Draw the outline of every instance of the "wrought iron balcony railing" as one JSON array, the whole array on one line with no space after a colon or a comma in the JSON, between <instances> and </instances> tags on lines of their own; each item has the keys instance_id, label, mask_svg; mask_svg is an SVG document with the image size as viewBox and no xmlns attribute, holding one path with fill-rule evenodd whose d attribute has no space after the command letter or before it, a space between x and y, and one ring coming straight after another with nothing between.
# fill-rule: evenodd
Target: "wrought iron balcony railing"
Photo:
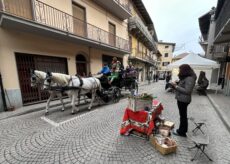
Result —
<instances>
[{"instance_id":1,"label":"wrought iron balcony railing","mask_svg":"<svg viewBox=\"0 0 230 164\"><path fill-rule=\"evenodd\" d=\"M130 18L129 19L129 31L132 31L134 29L139 29L139 30L141 33L145 38L144 40L148 41L146 42L145 42L150 49L154 49L156 47L155 43L156 44L154 40L153 41L153 37L148 30L148 29L144 24L138 17L134 16Z\"/></svg>"},{"instance_id":2,"label":"wrought iron balcony railing","mask_svg":"<svg viewBox=\"0 0 230 164\"><path fill-rule=\"evenodd\" d=\"M121 6L125 8L130 14L131 12L131 5L129 1L130 0L113 0L115 1Z\"/></svg>"},{"instance_id":3,"label":"wrought iron balcony railing","mask_svg":"<svg viewBox=\"0 0 230 164\"><path fill-rule=\"evenodd\" d=\"M136 57L142 59L143 61L146 54L145 52L140 51L136 48L132 48L131 55L129 56L134 57Z\"/></svg>"},{"instance_id":4,"label":"wrought iron balcony railing","mask_svg":"<svg viewBox=\"0 0 230 164\"><path fill-rule=\"evenodd\" d=\"M1 12L25 19L37 23L56 29L72 34L76 36L84 38L90 40L96 41L102 44L108 45L128 52L130 51L129 46L129 41L117 36L91 24L81 20L69 14L57 9L42 2L37 0L0 0L0 8Z\"/></svg>"},{"instance_id":5,"label":"wrought iron balcony railing","mask_svg":"<svg viewBox=\"0 0 230 164\"><path fill-rule=\"evenodd\" d=\"M216 37L227 22L230 18L230 9L229 11L230 7L230 1L228 0L226 1L225 1L221 11L220 12L218 17L216 21L216 26L215 37Z\"/></svg>"},{"instance_id":6,"label":"wrought iron balcony railing","mask_svg":"<svg viewBox=\"0 0 230 164\"><path fill-rule=\"evenodd\" d=\"M140 51L136 48L133 48L131 53L130 56L130 57L135 58L135 57L143 60L146 62L153 64L153 65L157 63L156 62L151 56L150 58L150 54L145 53L147 52Z\"/></svg>"}]
</instances>

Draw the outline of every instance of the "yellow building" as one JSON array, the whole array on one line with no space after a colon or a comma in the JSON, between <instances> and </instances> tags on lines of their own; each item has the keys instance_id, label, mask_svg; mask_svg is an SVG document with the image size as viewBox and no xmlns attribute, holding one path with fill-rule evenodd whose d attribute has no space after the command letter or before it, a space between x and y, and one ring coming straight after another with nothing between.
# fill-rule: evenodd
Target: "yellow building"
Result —
<instances>
[{"instance_id":1,"label":"yellow building","mask_svg":"<svg viewBox=\"0 0 230 164\"><path fill-rule=\"evenodd\" d=\"M139 81L141 81L146 80L148 75L152 76L151 75L151 74L156 68L157 70L157 46L156 44L157 40L157 36L154 27L154 25L142 1L140 0L132 0L131 6L132 16L128 21L128 26L130 37L129 35L130 41L131 53L129 57L129 60L133 63L136 68L139 68Z\"/></svg>"},{"instance_id":2,"label":"yellow building","mask_svg":"<svg viewBox=\"0 0 230 164\"><path fill-rule=\"evenodd\" d=\"M90 73L95 74L101 69L103 62L110 62L113 56L117 56L119 60L124 61L123 56L130 53L127 19L131 16L130 0L105 0L90 0L0 0L0 71L3 81L3 85L13 106L18 107L25 105L42 101L47 99L47 94L39 89L32 89L30 86L30 68L46 71L60 72L74 75L77 73L81 75Z\"/></svg>"},{"instance_id":3,"label":"yellow building","mask_svg":"<svg viewBox=\"0 0 230 164\"><path fill-rule=\"evenodd\" d=\"M162 55L161 59L160 70L162 71L166 71L167 69L167 67L166 66L170 64L172 62L174 49L175 49L176 43L172 43L159 41L158 44L158 49Z\"/></svg>"}]
</instances>

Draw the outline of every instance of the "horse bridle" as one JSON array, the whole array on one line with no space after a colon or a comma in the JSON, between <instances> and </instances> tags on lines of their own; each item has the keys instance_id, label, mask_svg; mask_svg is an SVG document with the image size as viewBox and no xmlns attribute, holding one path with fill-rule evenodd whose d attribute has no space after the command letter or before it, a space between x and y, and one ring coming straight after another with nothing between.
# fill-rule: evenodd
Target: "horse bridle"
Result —
<instances>
[{"instance_id":1,"label":"horse bridle","mask_svg":"<svg viewBox=\"0 0 230 164\"><path fill-rule=\"evenodd\" d=\"M41 81L43 81L43 79L38 76L38 75L35 74L35 73L32 73L31 79L32 79L31 83L34 83L34 84L41 84L42 82ZM37 81L37 79L39 80ZM35 82L32 82L35 81ZM39 82L38 82L39 81Z\"/></svg>"},{"instance_id":2,"label":"horse bridle","mask_svg":"<svg viewBox=\"0 0 230 164\"><path fill-rule=\"evenodd\" d=\"M44 80L44 84L43 85L48 87L51 88L51 82L52 80L50 75L46 75L46 78ZM45 83L46 80L49 84L48 85L46 84Z\"/></svg>"}]
</instances>

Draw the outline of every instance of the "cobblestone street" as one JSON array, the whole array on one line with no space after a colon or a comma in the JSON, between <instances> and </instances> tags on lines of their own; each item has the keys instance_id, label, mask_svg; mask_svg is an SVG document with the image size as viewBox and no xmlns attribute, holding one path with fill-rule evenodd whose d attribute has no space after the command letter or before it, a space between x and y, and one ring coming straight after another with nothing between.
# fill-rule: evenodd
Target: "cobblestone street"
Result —
<instances>
[{"instance_id":1,"label":"cobblestone street","mask_svg":"<svg viewBox=\"0 0 230 164\"><path fill-rule=\"evenodd\" d=\"M0 163L13 163L11 164L21 163L74 163L149 163L169 164L176 163L210 163L209 160L202 156L195 161L189 162L195 153L194 149L190 151L186 148L193 146L192 142L186 138L173 136L176 140L178 144L178 148L177 153L164 156L154 149L150 142L133 136L126 137L119 134L120 127L125 108L127 104L127 99L122 99L119 103L97 107L94 107L92 111L82 112L71 117L69 108L63 114L60 110L53 109L48 117L44 117L44 111L33 112L29 114L11 118L0 121L0 142ZM189 113L188 115L199 119L207 119L208 133L210 137L210 143L206 152L215 161L212 163L226 164L230 164L230 135L214 110L207 97L198 95L194 92L193 100L188 109ZM164 81L158 83L153 83L141 87L139 91L151 93L161 101L164 107L163 115L166 119L176 123L176 127L178 126L179 116L174 94L164 92ZM189 121L189 128L190 132L194 128L193 124Z\"/></svg>"}]
</instances>

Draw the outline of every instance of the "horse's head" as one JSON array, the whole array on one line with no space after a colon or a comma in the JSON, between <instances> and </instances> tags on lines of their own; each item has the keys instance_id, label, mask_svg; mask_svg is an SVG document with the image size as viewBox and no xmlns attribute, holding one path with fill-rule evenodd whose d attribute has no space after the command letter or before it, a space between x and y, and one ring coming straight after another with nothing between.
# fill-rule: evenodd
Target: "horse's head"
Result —
<instances>
[{"instance_id":1,"label":"horse's head","mask_svg":"<svg viewBox=\"0 0 230 164\"><path fill-rule=\"evenodd\" d=\"M33 69L30 69L30 74L31 78L30 76L31 83L31 87L34 87L38 85L43 83L44 78L41 74L40 72L42 71L37 71Z\"/></svg>"},{"instance_id":2,"label":"horse's head","mask_svg":"<svg viewBox=\"0 0 230 164\"><path fill-rule=\"evenodd\" d=\"M46 77L44 81L44 85L43 88L46 89L50 89L50 87L54 84L52 74L51 72L47 72L46 75Z\"/></svg>"}]
</instances>

